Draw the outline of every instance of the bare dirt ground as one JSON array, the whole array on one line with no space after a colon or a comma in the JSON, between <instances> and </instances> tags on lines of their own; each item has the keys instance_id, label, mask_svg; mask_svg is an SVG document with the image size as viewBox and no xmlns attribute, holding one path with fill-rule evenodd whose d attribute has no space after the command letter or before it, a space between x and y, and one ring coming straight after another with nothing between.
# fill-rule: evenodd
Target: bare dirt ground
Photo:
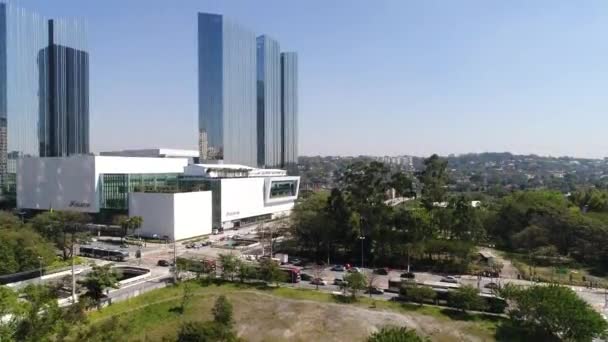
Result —
<instances>
[{"instance_id":1,"label":"bare dirt ground","mask_svg":"<svg viewBox=\"0 0 608 342\"><path fill-rule=\"evenodd\" d=\"M372 333L387 325L405 326L412 329L416 329L420 334L430 337L432 341L488 341L493 339L485 334L472 333L471 329L472 323L453 321L413 313L406 314L368 309L354 306L279 298L273 296L257 293L249 293L245 295L239 294L231 295L230 299L234 303L238 335L248 341L364 341Z\"/></svg>"}]
</instances>

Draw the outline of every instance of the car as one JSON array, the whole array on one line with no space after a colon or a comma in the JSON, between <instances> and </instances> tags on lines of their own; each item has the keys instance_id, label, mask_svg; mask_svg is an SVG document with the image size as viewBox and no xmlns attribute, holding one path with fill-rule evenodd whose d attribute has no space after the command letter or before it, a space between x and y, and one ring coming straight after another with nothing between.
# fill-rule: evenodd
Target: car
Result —
<instances>
[{"instance_id":1,"label":"car","mask_svg":"<svg viewBox=\"0 0 608 342\"><path fill-rule=\"evenodd\" d=\"M346 268L342 265L334 265L331 269L331 271L338 272L342 272L346 271Z\"/></svg>"},{"instance_id":2,"label":"car","mask_svg":"<svg viewBox=\"0 0 608 342\"><path fill-rule=\"evenodd\" d=\"M312 278L312 276L306 273L301 273L301 280L306 281L310 281Z\"/></svg>"},{"instance_id":3,"label":"car","mask_svg":"<svg viewBox=\"0 0 608 342\"><path fill-rule=\"evenodd\" d=\"M347 284L347 283L344 279L340 278L335 278L333 284L339 286L343 286Z\"/></svg>"},{"instance_id":4,"label":"car","mask_svg":"<svg viewBox=\"0 0 608 342\"><path fill-rule=\"evenodd\" d=\"M168 261L163 259L159 260L158 259L157 265L160 266L167 267L171 265L172 264Z\"/></svg>"},{"instance_id":5,"label":"car","mask_svg":"<svg viewBox=\"0 0 608 342\"><path fill-rule=\"evenodd\" d=\"M374 273L380 275L388 275L388 270L385 268L378 268L374 270Z\"/></svg>"},{"instance_id":6,"label":"car","mask_svg":"<svg viewBox=\"0 0 608 342\"><path fill-rule=\"evenodd\" d=\"M377 287L370 287L372 288L368 288L365 292L367 294L376 294L381 295L379 294L384 294L384 290Z\"/></svg>"},{"instance_id":7,"label":"car","mask_svg":"<svg viewBox=\"0 0 608 342\"><path fill-rule=\"evenodd\" d=\"M327 285L327 281L326 281L321 278L313 278L310 282L311 284L316 285L323 285L321 286Z\"/></svg>"},{"instance_id":8,"label":"car","mask_svg":"<svg viewBox=\"0 0 608 342\"><path fill-rule=\"evenodd\" d=\"M452 276L446 276L442 278L441 278L440 282L450 283L457 284L460 282L454 277Z\"/></svg>"},{"instance_id":9,"label":"car","mask_svg":"<svg viewBox=\"0 0 608 342\"><path fill-rule=\"evenodd\" d=\"M188 243L184 246L189 249L191 248L195 248L195 244L193 243Z\"/></svg>"},{"instance_id":10,"label":"car","mask_svg":"<svg viewBox=\"0 0 608 342\"><path fill-rule=\"evenodd\" d=\"M485 283L484 288L495 290L493 289L497 289L499 288L498 284L494 283L495 282L491 282L486 284Z\"/></svg>"},{"instance_id":11,"label":"car","mask_svg":"<svg viewBox=\"0 0 608 342\"><path fill-rule=\"evenodd\" d=\"M293 265L297 266L302 265L302 260L298 258L288 258L288 262L292 264Z\"/></svg>"},{"instance_id":12,"label":"car","mask_svg":"<svg viewBox=\"0 0 608 342\"><path fill-rule=\"evenodd\" d=\"M415 278L415 274L412 272L405 272L400 275L401 278L413 279Z\"/></svg>"},{"instance_id":13,"label":"car","mask_svg":"<svg viewBox=\"0 0 608 342\"><path fill-rule=\"evenodd\" d=\"M362 271L358 268L356 267L352 267L348 269L348 272L353 273L359 273Z\"/></svg>"}]
</instances>

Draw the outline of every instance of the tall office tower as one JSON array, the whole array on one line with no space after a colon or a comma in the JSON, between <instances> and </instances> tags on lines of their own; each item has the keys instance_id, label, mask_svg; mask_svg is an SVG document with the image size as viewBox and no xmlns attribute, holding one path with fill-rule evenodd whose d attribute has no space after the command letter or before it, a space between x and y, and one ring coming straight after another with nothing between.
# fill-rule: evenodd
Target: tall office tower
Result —
<instances>
[{"instance_id":1,"label":"tall office tower","mask_svg":"<svg viewBox=\"0 0 608 342\"><path fill-rule=\"evenodd\" d=\"M76 154L85 154L89 152L89 54L82 50L63 45L59 42L55 43L57 30L65 30L61 23L56 24L54 20L48 20L48 46L40 50L38 57L39 75L39 99L40 111L39 124L40 156L66 156ZM57 32L57 38L64 34Z\"/></svg>"},{"instance_id":2,"label":"tall office tower","mask_svg":"<svg viewBox=\"0 0 608 342\"><path fill-rule=\"evenodd\" d=\"M298 62L297 53L293 52L285 52L281 54L281 105L282 127L282 167L288 167L286 166L297 164L298 160Z\"/></svg>"},{"instance_id":3,"label":"tall office tower","mask_svg":"<svg viewBox=\"0 0 608 342\"><path fill-rule=\"evenodd\" d=\"M49 46L49 32L47 20L39 15L5 3L0 3L0 192L0 200L10 199L15 193L17 159L22 156L39 156L41 148L40 121L42 97L49 95L48 83L40 81L44 76L40 64L49 62L39 60L40 53ZM83 22L76 20L57 20L52 37L55 44L83 51L85 50L85 35ZM65 67L68 63L67 54L58 50L53 61L55 65ZM53 97L57 104L66 104L65 92L61 92L62 87L56 87ZM74 77L62 71L57 69L55 77L62 78ZM44 69L54 69L45 64ZM64 82L63 87L67 86L68 82ZM67 111L66 107L58 110Z\"/></svg>"},{"instance_id":4,"label":"tall office tower","mask_svg":"<svg viewBox=\"0 0 608 342\"><path fill-rule=\"evenodd\" d=\"M256 37L254 33L220 15L204 13L198 13L199 119L199 148L202 160L222 160L226 163L236 163L251 166L257 166L256 57ZM208 145L203 152L204 144Z\"/></svg>"},{"instance_id":5,"label":"tall office tower","mask_svg":"<svg viewBox=\"0 0 608 342\"><path fill-rule=\"evenodd\" d=\"M281 166L282 139L281 94L281 68L279 43L275 40L265 35L263 35L257 38L257 122L258 156L258 165L262 167L272 167Z\"/></svg>"}]
</instances>

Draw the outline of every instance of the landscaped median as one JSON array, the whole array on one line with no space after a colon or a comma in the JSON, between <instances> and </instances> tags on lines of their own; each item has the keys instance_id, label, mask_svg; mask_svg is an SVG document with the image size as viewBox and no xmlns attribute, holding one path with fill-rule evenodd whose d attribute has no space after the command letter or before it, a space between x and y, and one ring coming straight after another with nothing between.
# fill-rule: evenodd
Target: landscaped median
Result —
<instances>
[{"instance_id":1,"label":"landscaped median","mask_svg":"<svg viewBox=\"0 0 608 342\"><path fill-rule=\"evenodd\" d=\"M139 339L160 340L164 337L174 337L181 323L190 320L208 320L210 309L218 295L226 295L234 305L237 334L249 341L282 340L364 340L373 331L390 324L416 329L420 334L430 336L433 340L456 341L467 339L493 340L497 327L505 319L479 314L462 314L436 307L397 303L360 297L356 301L345 304L342 296L311 290L282 287L270 288L259 285L218 282L205 286L196 281L190 281L179 285L153 291L89 314L90 325L101 325L117 315L127 328L127 340ZM182 313L175 309L182 301L188 292L188 305Z\"/></svg>"}]
</instances>

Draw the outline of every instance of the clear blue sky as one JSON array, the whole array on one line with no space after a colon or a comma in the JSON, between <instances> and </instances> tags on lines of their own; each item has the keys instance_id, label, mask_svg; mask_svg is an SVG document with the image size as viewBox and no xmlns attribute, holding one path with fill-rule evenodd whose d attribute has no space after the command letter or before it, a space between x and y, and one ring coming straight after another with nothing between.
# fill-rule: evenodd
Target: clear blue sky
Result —
<instances>
[{"instance_id":1,"label":"clear blue sky","mask_svg":"<svg viewBox=\"0 0 608 342\"><path fill-rule=\"evenodd\" d=\"M608 1L589 1L498 1L410 1L244 0L240 1L176 0L20 0L22 6L45 15L85 17L88 21L91 62L91 142L93 150L152 147L197 148L197 84L196 13L200 11L226 14L258 33L266 33L280 40L282 49L298 51L300 58L300 151L304 155L408 154L421 155L492 151L597 157L608 157Z\"/></svg>"}]
</instances>

